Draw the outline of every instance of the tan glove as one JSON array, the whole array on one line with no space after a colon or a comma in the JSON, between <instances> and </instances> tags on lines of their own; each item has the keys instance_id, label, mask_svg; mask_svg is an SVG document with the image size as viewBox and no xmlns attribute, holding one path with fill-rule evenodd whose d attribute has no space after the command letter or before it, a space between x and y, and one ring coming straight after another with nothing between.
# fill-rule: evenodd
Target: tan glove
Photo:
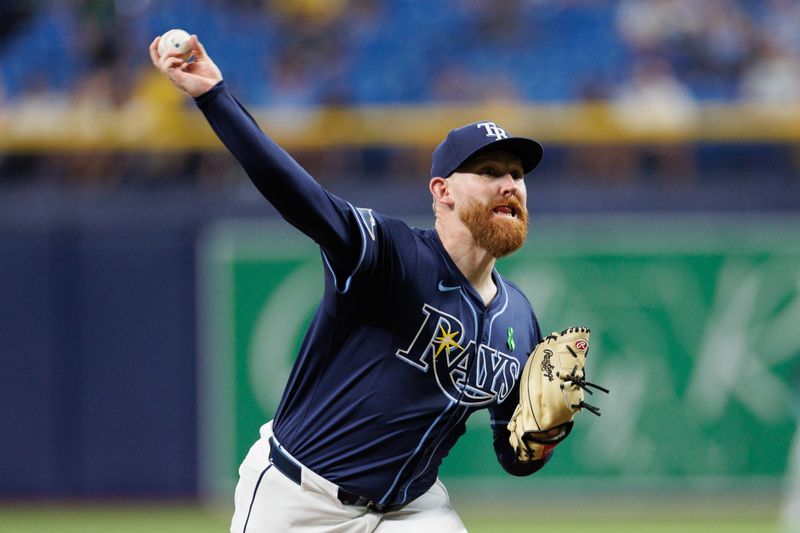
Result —
<instances>
[{"instance_id":1,"label":"tan glove","mask_svg":"<svg viewBox=\"0 0 800 533\"><path fill-rule=\"evenodd\" d=\"M588 352L590 329L585 327L571 327L559 333L554 332L544 338L534 349L525 365L520 381L520 401L507 427L510 432L509 442L517 452L518 459L522 462L541 459L549 454L556 445L568 436L572 428L574 414L584 408L599 416L599 409L584 402L584 392L592 393L588 386L607 392L608 390L585 380L585 359Z\"/></svg>"}]
</instances>

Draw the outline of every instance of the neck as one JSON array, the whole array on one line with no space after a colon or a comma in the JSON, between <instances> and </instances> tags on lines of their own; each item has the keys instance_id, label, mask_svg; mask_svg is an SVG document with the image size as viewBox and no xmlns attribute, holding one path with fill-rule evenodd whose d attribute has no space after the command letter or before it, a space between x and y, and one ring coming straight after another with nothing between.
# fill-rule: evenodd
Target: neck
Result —
<instances>
[{"instance_id":1,"label":"neck","mask_svg":"<svg viewBox=\"0 0 800 533\"><path fill-rule=\"evenodd\" d=\"M484 305L488 305L496 294L497 288L492 277L492 271L497 260L485 250L476 244L471 234L466 228L446 229L437 218L435 228L443 246L460 271L482 298Z\"/></svg>"}]
</instances>

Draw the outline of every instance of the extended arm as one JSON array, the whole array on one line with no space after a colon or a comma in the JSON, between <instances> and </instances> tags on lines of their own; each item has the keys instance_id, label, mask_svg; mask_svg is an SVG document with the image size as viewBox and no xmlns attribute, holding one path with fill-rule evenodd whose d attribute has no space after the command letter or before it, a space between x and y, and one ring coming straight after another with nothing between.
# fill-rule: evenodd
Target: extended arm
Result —
<instances>
[{"instance_id":1,"label":"extended arm","mask_svg":"<svg viewBox=\"0 0 800 533\"><path fill-rule=\"evenodd\" d=\"M220 72L196 37L192 35L192 44L195 62L187 63L179 56L179 52L169 52L160 57L157 52L158 38L151 43L150 53L153 64L169 78L180 90L193 97L214 131L231 153L235 156L257 188L287 221L314 239L321 247L337 272L348 274L356 262L360 247L355 221L349 205L325 191L304 169L281 148L263 133L253 118L226 88Z\"/></svg>"}]
</instances>

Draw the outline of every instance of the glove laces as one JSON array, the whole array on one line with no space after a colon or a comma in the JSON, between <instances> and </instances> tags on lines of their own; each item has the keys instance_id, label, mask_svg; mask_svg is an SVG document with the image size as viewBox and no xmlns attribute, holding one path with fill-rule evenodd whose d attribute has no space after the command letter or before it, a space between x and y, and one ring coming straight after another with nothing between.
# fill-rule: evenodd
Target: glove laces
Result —
<instances>
[{"instance_id":1,"label":"glove laces","mask_svg":"<svg viewBox=\"0 0 800 533\"><path fill-rule=\"evenodd\" d=\"M599 390L605 393L610 393L609 389L593 383L586 380L584 374L578 374L578 367L577 364L569 375L562 376L557 371L557 376L566 382L568 382L575 386L579 387L589 394L593 394L592 388ZM601 416L600 409L593 405L581 400L579 403L570 405L574 409L585 409L597 416ZM566 387L563 382L560 386L562 390Z\"/></svg>"}]
</instances>

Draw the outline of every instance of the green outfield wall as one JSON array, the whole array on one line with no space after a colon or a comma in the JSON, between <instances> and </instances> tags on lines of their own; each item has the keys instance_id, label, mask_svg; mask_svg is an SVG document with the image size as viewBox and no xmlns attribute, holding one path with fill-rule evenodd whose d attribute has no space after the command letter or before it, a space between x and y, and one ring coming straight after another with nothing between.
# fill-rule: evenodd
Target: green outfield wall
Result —
<instances>
[{"instance_id":1,"label":"green outfield wall","mask_svg":"<svg viewBox=\"0 0 800 533\"><path fill-rule=\"evenodd\" d=\"M592 327L592 350L586 367L591 380L611 388L611 396L595 394L590 401L600 406L604 415L579 414L574 432L540 476L619 481L627 486L684 484L777 483L784 475L800 402L797 392L800 366L800 219L788 217L620 216L533 217L530 240L520 252L498 264L498 269L527 293L546 332L579 323ZM322 268L318 249L302 234L280 222L224 221L208 229L199 248L200 343L204 362L201 375L201 463L206 490L227 491L236 479L237 466L258 434L258 428L273 415L302 336L321 294ZM441 476L446 480L482 480L496 484L507 478L493 458L488 417L480 413L471 418L468 431L444 463Z\"/></svg>"}]
</instances>

